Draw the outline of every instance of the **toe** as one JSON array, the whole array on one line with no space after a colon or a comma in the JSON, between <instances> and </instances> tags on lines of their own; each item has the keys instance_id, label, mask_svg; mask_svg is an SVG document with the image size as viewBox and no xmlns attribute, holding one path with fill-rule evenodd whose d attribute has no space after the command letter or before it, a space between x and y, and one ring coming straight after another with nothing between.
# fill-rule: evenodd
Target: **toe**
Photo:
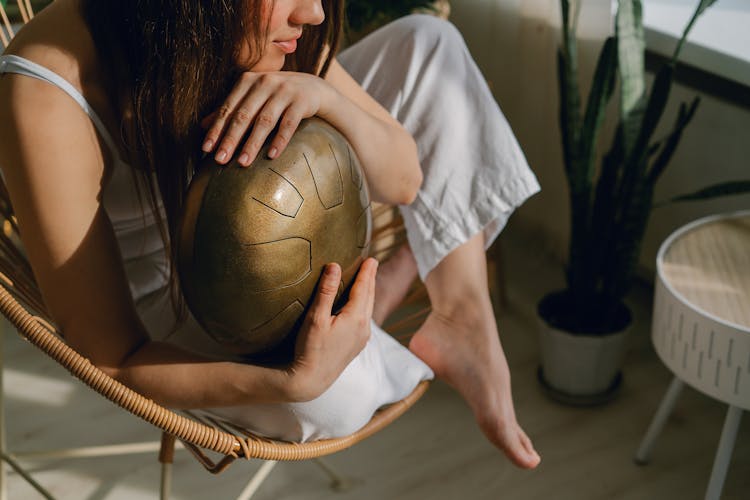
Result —
<instances>
[{"instance_id":1,"label":"toe","mask_svg":"<svg viewBox=\"0 0 750 500\"><path fill-rule=\"evenodd\" d=\"M513 423L505 428L499 435L499 440L495 441L513 463L520 468L529 469L535 468L540 463L540 457L534 449L529 438L517 424Z\"/></svg>"},{"instance_id":2,"label":"toe","mask_svg":"<svg viewBox=\"0 0 750 500\"><path fill-rule=\"evenodd\" d=\"M534 448L531 441L523 430L519 426L518 433L520 442L525 452L524 466L528 468L534 468L540 463L541 459L539 455Z\"/></svg>"}]
</instances>

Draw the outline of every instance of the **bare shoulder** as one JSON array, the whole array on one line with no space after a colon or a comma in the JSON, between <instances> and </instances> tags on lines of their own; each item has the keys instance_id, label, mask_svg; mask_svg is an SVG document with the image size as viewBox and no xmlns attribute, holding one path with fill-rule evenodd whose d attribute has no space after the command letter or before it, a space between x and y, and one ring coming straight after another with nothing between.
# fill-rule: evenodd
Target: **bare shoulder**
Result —
<instances>
[{"instance_id":1,"label":"bare shoulder","mask_svg":"<svg viewBox=\"0 0 750 500\"><path fill-rule=\"evenodd\" d=\"M69 96L58 88L44 81L16 74L6 74L0 80L0 121L3 125L4 132L0 137L0 166L5 170L9 168L20 168L29 169L40 168L37 159L52 158L60 159L64 155L75 151L75 156L81 161L77 165L98 165L103 169L103 162L96 132L90 120L81 107ZM100 172L95 168L87 174L102 176Z\"/></svg>"},{"instance_id":2,"label":"bare shoulder","mask_svg":"<svg viewBox=\"0 0 750 500\"><path fill-rule=\"evenodd\" d=\"M61 197L73 199L98 194L104 174L104 160L97 133L89 117L76 101L55 85L39 79L14 73L0 74L0 121L3 125L3 132L0 136L0 165L16 211L27 213L27 220L47 217L51 220L56 216L54 203L64 202ZM84 40L71 34L70 29L75 29L77 12L75 0L58 0L43 10L17 34L6 53L23 57L54 72L81 91L81 69L85 63Z\"/></svg>"},{"instance_id":3,"label":"bare shoulder","mask_svg":"<svg viewBox=\"0 0 750 500\"><path fill-rule=\"evenodd\" d=\"M56 0L41 11L17 33L4 53L21 56L45 67L58 74L78 89L82 90L96 60L94 47L87 27L82 17L78 0Z\"/></svg>"},{"instance_id":4,"label":"bare shoulder","mask_svg":"<svg viewBox=\"0 0 750 500\"><path fill-rule=\"evenodd\" d=\"M0 136L0 167L19 221L53 227L56 220L65 215L60 206L80 207L85 203L94 204L100 193L104 170L104 163L96 132L89 118L77 103L61 90L46 82L22 75L6 74L0 80L0 121L3 125L3 132ZM46 232L46 228L41 227L40 234Z\"/></svg>"},{"instance_id":5,"label":"bare shoulder","mask_svg":"<svg viewBox=\"0 0 750 500\"><path fill-rule=\"evenodd\" d=\"M0 121L9 132L0 136L0 168L35 168L38 162L14 160L47 156L60 158L62 151L73 152L73 144L80 166L103 165L102 151L93 124L81 107L64 91L48 82L15 73L0 74ZM92 43L80 14L77 0L57 0L37 14L32 21L22 27L4 54L17 55L42 66L58 75L80 92L95 109L100 91L87 75L91 73L95 59ZM100 168L86 174L101 176Z\"/></svg>"},{"instance_id":6,"label":"bare shoulder","mask_svg":"<svg viewBox=\"0 0 750 500\"><path fill-rule=\"evenodd\" d=\"M100 73L95 47L87 26L83 18L79 0L56 0L43 9L16 34L4 54L20 56L53 72L67 82L81 94L106 122L111 120L110 110L106 109L107 101L104 90L97 77ZM28 77L10 73L0 75L0 88L7 97L4 101L6 105L12 104L15 112L22 111L30 112L39 103L49 104L55 97L66 96L64 92L52 84Z\"/></svg>"},{"instance_id":7,"label":"bare shoulder","mask_svg":"<svg viewBox=\"0 0 750 500\"><path fill-rule=\"evenodd\" d=\"M0 167L6 175L12 170L20 170L31 176L40 169L49 172L56 166L65 167L69 174L91 177L98 182L103 176L104 162L98 138L92 122L77 102L59 88L39 79L17 74L5 74L0 79L0 121L3 125L3 133L0 137ZM67 156L71 161L64 161Z\"/></svg>"}]
</instances>

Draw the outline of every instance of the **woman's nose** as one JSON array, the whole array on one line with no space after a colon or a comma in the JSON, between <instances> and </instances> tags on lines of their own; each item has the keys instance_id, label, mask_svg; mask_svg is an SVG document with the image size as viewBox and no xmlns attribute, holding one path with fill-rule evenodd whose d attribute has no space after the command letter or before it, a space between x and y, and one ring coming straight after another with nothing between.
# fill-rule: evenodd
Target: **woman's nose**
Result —
<instances>
[{"instance_id":1,"label":"woman's nose","mask_svg":"<svg viewBox=\"0 0 750 500\"><path fill-rule=\"evenodd\" d=\"M325 13L320 0L299 0L297 6L293 12L291 21L295 24L319 25L325 20Z\"/></svg>"}]
</instances>

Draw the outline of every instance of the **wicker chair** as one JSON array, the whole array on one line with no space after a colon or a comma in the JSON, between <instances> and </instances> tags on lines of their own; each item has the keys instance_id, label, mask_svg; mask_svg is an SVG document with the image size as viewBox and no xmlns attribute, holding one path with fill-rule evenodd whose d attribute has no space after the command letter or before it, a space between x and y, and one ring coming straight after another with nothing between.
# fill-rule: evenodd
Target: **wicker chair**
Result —
<instances>
[{"instance_id":1,"label":"wicker chair","mask_svg":"<svg viewBox=\"0 0 750 500\"><path fill-rule=\"evenodd\" d=\"M429 382L422 382L406 398L377 412L365 427L346 437L300 444L271 440L254 435L249 431L189 412L175 412L157 404L111 378L66 343L50 318L25 255L5 185L0 181L0 305L0 311L21 336L65 368L76 378L115 404L161 430L161 443L143 443L58 450L51 453L33 452L33 458L69 458L138 453L159 449L159 460L162 465L161 498L168 498L171 481L171 465L176 441L180 441L209 472L217 474L223 471L238 458L267 460L252 478L238 498L249 499L277 462L315 459L347 448L381 430L401 415L423 395ZM381 260L406 240L403 225L395 210L386 205L374 208L373 255ZM417 284L394 316L400 318L384 326L404 343L427 314L425 289ZM18 461L25 456L5 450L2 396L0 392L0 457L46 498L53 497L27 473ZM6 47L14 34L7 10L0 3L0 40ZM17 11L24 23L34 17L30 0L17 0ZM0 463L0 500L5 498L4 466ZM211 460L206 452L215 452L223 456L218 461ZM335 479L335 475L326 465L320 464Z\"/></svg>"}]
</instances>

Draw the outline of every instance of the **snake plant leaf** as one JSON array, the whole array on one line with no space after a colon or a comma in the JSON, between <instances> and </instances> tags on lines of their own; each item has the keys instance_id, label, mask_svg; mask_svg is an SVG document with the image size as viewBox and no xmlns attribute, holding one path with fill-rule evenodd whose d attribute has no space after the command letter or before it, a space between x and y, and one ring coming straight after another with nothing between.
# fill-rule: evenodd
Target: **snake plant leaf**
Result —
<instances>
[{"instance_id":1,"label":"snake plant leaf","mask_svg":"<svg viewBox=\"0 0 750 500\"><path fill-rule=\"evenodd\" d=\"M581 143L581 151L580 156L587 166L587 171L583 174L589 178L593 177L595 149L607 106L615 88L617 64L617 45L614 37L608 37L604 44L599 56L594 74L592 87L589 93L580 139Z\"/></svg>"},{"instance_id":2,"label":"snake plant leaf","mask_svg":"<svg viewBox=\"0 0 750 500\"><path fill-rule=\"evenodd\" d=\"M698 17L707 9L714 4L718 0L701 0L693 15L683 31L683 33L676 47L672 57L671 62L673 65L677 60L687 37Z\"/></svg>"},{"instance_id":3,"label":"snake plant leaf","mask_svg":"<svg viewBox=\"0 0 750 500\"><path fill-rule=\"evenodd\" d=\"M579 104L573 93L572 87L576 87L574 80L575 76L571 76L567 66L567 62L563 51L559 49L557 61L559 94L560 94L560 106L559 119L562 139L564 167L569 178L572 174L572 170L573 158L576 154L577 144L577 121L573 116L577 114L575 111Z\"/></svg>"},{"instance_id":4,"label":"snake plant leaf","mask_svg":"<svg viewBox=\"0 0 750 500\"><path fill-rule=\"evenodd\" d=\"M664 111L674 78L674 73L677 59L684 42L688 36L696 20L707 9L717 0L701 0L684 30L670 62L662 66L658 72L654 81L640 132L638 138L634 153L645 146L649 141ZM685 115L685 107L681 106L676 125L664 150L647 175L650 182L655 182L663 171L677 146L683 129L692 118L699 101L695 99ZM645 162L639 164L646 166Z\"/></svg>"},{"instance_id":5,"label":"snake plant leaf","mask_svg":"<svg viewBox=\"0 0 750 500\"><path fill-rule=\"evenodd\" d=\"M689 106L684 103L681 103L677 119L671 133L667 138L663 148L658 156L654 161L648 173L648 182L655 183L666 168L678 145L684 130L691 121L700 102L700 98L696 96Z\"/></svg>"},{"instance_id":6,"label":"snake plant leaf","mask_svg":"<svg viewBox=\"0 0 750 500\"><path fill-rule=\"evenodd\" d=\"M691 193L685 194L672 198L665 202L661 202L656 206L661 206L667 203L672 203L690 201L698 201L711 199L720 197L745 194L750 194L750 179L746 180L729 181L708 186Z\"/></svg>"},{"instance_id":7,"label":"snake plant leaf","mask_svg":"<svg viewBox=\"0 0 750 500\"><path fill-rule=\"evenodd\" d=\"M714 4L717 0L701 0L701 1L693 17L694 19L698 17L707 9ZM689 31L690 26L684 31Z\"/></svg>"},{"instance_id":8,"label":"snake plant leaf","mask_svg":"<svg viewBox=\"0 0 750 500\"><path fill-rule=\"evenodd\" d=\"M627 160L632 164L632 168L645 167L644 156L652 136L664 112L674 78L674 65L667 64L661 67L657 74L652 86L645 109L635 144L630 152L631 156ZM637 172L638 176L640 177L641 172Z\"/></svg>"},{"instance_id":9,"label":"snake plant leaf","mask_svg":"<svg viewBox=\"0 0 750 500\"><path fill-rule=\"evenodd\" d=\"M613 243L604 273L602 289L607 296L621 300L628 291L632 283L643 237L651 210L653 195L653 186L645 182L637 182L631 196L619 206L619 215L614 223L617 227Z\"/></svg>"},{"instance_id":10,"label":"snake plant leaf","mask_svg":"<svg viewBox=\"0 0 750 500\"><path fill-rule=\"evenodd\" d=\"M650 158L654 156L659 150L662 146L663 145L663 141L657 141L649 146L649 147L646 154L647 158Z\"/></svg>"},{"instance_id":11,"label":"snake plant leaf","mask_svg":"<svg viewBox=\"0 0 750 500\"><path fill-rule=\"evenodd\" d=\"M586 237L599 222L601 214L597 214L593 209L591 197L595 160L594 156L596 143L608 102L614 90L616 79L617 59L616 40L612 36L606 40L597 63L593 84L589 94L581 137L581 161L585 171L579 172L582 178L578 183L583 184L578 191L571 189L571 206L575 219L571 225L571 233L576 235L577 244L573 244L572 237L570 252L573 272L568 274L568 281L576 287L588 289L593 288L591 266L585 267L580 271L574 271L582 268L574 263L578 261L591 262L592 247L593 243ZM602 185L601 178L597 187ZM600 194L598 188L596 194Z\"/></svg>"},{"instance_id":12,"label":"snake plant leaf","mask_svg":"<svg viewBox=\"0 0 750 500\"><path fill-rule=\"evenodd\" d=\"M620 80L620 114L623 121L624 145L626 157L630 156L640 129L645 103L645 71L644 54L645 42L642 21L642 6L640 0L619 0L616 18L616 34L618 42L618 61Z\"/></svg>"},{"instance_id":13,"label":"snake plant leaf","mask_svg":"<svg viewBox=\"0 0 750 500\"><path fill-rule=\"evenodd\" d=\"M567 36L570 28L570 22L569 18L570 8L570 0L561 0L561 5L562 27L564 36Z\"/></svg>"},{"instance_id":14,"label":"snake plant leaf","mask_svg":"<svg viewBox=\"0 0 750 500\"><path fill-rule=\"evenodd\" d=\"M615 201L617 205L624 206L629 205L638 192L645 192L643 184L648 184L653 191L653 186L648 170L648 160L647 156L648 144L664 112L674 78L675 64L671 61L660 68L653 83L638 130L636 139L630 151L626 152L626 156L623 179ZM665 150L657 170L652 170L652 173L660 173L665 167L674 151L675 143ZM625 127L626 132L633 117L624 115ZM681 129L672 137L677 141L681 136ZM683 38L690 32L686 29ZM634 233L636 237L642 237L642 231L639 236ZM652 203L648 202L648 211ZM624 207L622 213L628 210ZM644 224L648 221L646 216ZM700 10L700 6L696 11Z\"/></svg>"},{"instance_id":15,"label":"snake plant leaf","mask_svg":"<svg viewBox=\"0 0 750 500\"><path fill-rule=\"evenodd\" d=\"M575 33L570 31L570 23L569 12L570 4L568 0L561 0L563 27L562 45L558 52L557 60L560 109L559 119L562 136L564 159L564 163L569 183L572 189L580 178L580 145L581 113L580 94L578 81L577 48Z\"/></svg>"},{"instance_id":16,"label":"snake plant leaf","mask_svg":"<svg viewBox=\"0 0 750 500\"><path fill-rule=\"evenodd\" d=\"M592 224L591 229L592 233L598 235L596 239L605 240L613 226L614 213L616 206L614 202L615 194L623 165L623 134L621 124L615 134L614 141L611 148L604 157L602 161L601 170L596 186L596 191L592 216Z\"/></svg>"},{"instance_id":17,"label":"snake plant leaf","mask_svg":"<svg viewBox=\"0 0 750 500\"><path fill-rule=\"evenodd\" d=\"M563 24L562 46L558 52L558 72L560 96L560 125L563 138L564 161L569 189L571 212L571 241L579 241L589 233L589 223L591 207L591 189L592 181L590 173L592 169L582 154L581 133L582 129L581 102L578 79L577 52L575 22L571 20L569 11L570 2L561 0ZM571 246L569 270L581 267L577 263L586 257L581 246ZM578 274L568 274L568 283L576 283Z\"/></svg>"}]
</instances>

